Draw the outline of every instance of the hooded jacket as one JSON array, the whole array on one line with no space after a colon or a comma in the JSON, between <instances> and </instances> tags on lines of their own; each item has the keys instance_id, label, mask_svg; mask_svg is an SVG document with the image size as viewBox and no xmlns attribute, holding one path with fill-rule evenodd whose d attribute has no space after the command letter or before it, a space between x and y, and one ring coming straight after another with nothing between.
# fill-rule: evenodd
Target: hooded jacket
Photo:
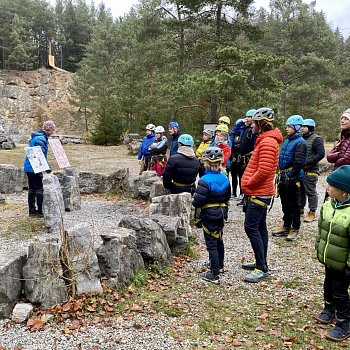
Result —
<instances>
[{"instance_id":1,"label":"hooded jacket","mask_svg":"<svg viewBox=\"0 0 350 350\"><path fill-rule=\"evenodd\" d=\"M156 134L152 133L145 136L144 137L140 146L140 148L138 154L138 160L141 160L142 157L146 157L150 158L151 154L149 147L152 145L156 138Z\"/></svg>"},{"instance_id":2,"label":"hooded jacket","mask_svg":"<svg viewBox=\"0 0 350 350\"><path fill-rule=\"evenodd\" d=\"M272 196L275 191L274 180L278 162L279 144L283 141L283 137L279 129L275 127L275 129L261 133L257 138L253 152L242 178L241 183L243 194L250 196L254 195L257 196Z\"/></svg>"},{"instance_id":3,"label":"hooded jacket","mask_svg":"<svg viewBox=\"0 0 350 350\"><path fill-rule=\"evenodd\" d=\"M195 183L200 167L200 162L196 157L194 151L191 147L186 146L182 146L178 148L177 154L169 157L165 170L163 174L163 184L165 188L169 190L172 194L176 194L186 192L194 193L195 187Z\"/></svg>"},{"instance_id":4,"label":"hooded jacket","mask_svg":"<svg viewBox=\"0 0 350 350\"><path fill-rule=\"evenodd\" d=\"M47 159L48 151L48 137L46 133L41 129L39 129L31 134L31 138L29 143L29 147L40 146L46 159ZM28 157L26 157L24 163L24 172L27 172L34 173L34 171L29 161Z\"/></svg>"},{"instance_id":5,"label":"hooded jacket","mask_svg":"<svg viewBox=\"0 0 350 350\"><path fill-rule=\"evenodd\" d=\"M327 157L327 161L334 164L334 170L343 165L345 165L350 164L350 129L346 129L348 130L343 130L340 137L340 144L336 147L335 147L328 153Z\"/></svg>"},{"instance_id":6,"label":"hooded jacket","mask_svg":"<svg viewBox=\"0 0 350 350\"><path fill-rule=\"evenodd\" d=\"M343 271L346 269L350 269L350 201L340 204L333 199L325 202L322 206L318 226L318 234L316 238L316 242L315 247L317 251L317 257L320 262L330 268Z\"/></svg>"}]
</instances>

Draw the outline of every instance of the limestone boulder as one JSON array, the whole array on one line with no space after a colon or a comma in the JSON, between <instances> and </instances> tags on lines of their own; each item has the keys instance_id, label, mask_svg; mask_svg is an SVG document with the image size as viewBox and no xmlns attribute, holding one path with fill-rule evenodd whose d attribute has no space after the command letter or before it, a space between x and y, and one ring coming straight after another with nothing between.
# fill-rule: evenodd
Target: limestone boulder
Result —
<instances>
[{"instance_id":1,"label":"limestone boulder","mask_svg":"<svg viewBox=\"0 0 350 350\"><path fill-rule=\"evenodd\" d=\"M62 191L60 183L57 176L50 174L45 174L43 178L44 197L43 204L43 211L46 228L49 233L53 233L60 234L63 224L62 219L65 209Z\"/></svg>"},{"instance_id":2,"label":"limestone boulder","mask_svg":"<svg viewBox=\"0 0 350 350\"><path fill-rule=\"evenodd\" d=\"M101 273L107 277L107 286L114 289L121 289L129 285L134 280L134 272L145 265L144 264L142 257L137 248L135 231L121 227L117 227L114 231L109 231L105 233L101 234L101 236L103 243L96 251L99 262Z\"/></svg>"},{"instance_id":3,"label":"limestone boulder","mask_svg":"<svg viewBox=\"0 0 350 350\"><path fill-rule=\"evenodd\" d=\"M66 230L67 235L66 238L67 245L63 244L62 249L65 249L65 245L67 248L67 256L69 260L69 265L72 269L74 283L75 282L77 294L80 294L92 292L102 293L102 287L100 281L101 272L99 266L97 257L94 248L95 243L93 234L88 227L82 224L80 224Z\"/></svg>"},{"instance_id":4,"label":"limestone boulder","mask_svg":"<svg viewBox=\"0 0 350 350\"><path fill-rule=\"evenodd\" d=\"M159 183L160 179L156 175L156 171L145 171L140 175L132 179L130 179L128 187L128 193L130 193L132 198L149 199L152 187L154 193L159 192Z\"/></svg>"},{"instance_id":5,"label":"limestone boulder","mask_svg":"<svg viewBox=\"0 0 350 350\"><path fill-rule=\"evenodd\" d=\"M0 253L0 319L7 318L11 315L12 309L16 301L22 293L23 285L23 268L26 262L27 256L26 251L14 251L10 252L2 251Z\"/></svg>"},{"instance_id":6,"label":"limestone boulder","mask_svg":"<svg viewBox=\"0 0 350 350\"><path fill-rule=\"evenodd\" d=\"M81 193L103 193L112 192L114 193L123 192L127 186L129 179L129 169L120 169L116 171L109 175L106 175L88 172L79 172L79 187Z\"/></svg>"},{"instance_id":7,"label":"limestone boulder","mask_svg":"<svg viewBox=\"0 0 350 350\"><path fill-rule=\"evenodd\" d=\"M158 224L149 218L125 216L120 220L119 225L120 227L124 227L135 231L136 235L136 242L137 248L146 264L157 262L161 264L172 263L173 259L171 251L165 235L164 233Z\"/></svg>"},{"instance_id":8,"label":"limestone boulder","mask_svg":"<svg viewBox=\"0 0 350 350\"><path fill-rule=\"evenodd\" d=\"M38 304L44 307L50 307L67 299L67 291L63 276L63 273L60 256L60 246L58 237L56 240L51 239L39 238L29 246L27 262L23 270L23 275L25 282L25 288L24 288L26 297L31 303Z\"/></svg>"},{"instance_id":9,"label":"limestone boulder","mask_svg":"<svg viewBox=\"0 0 350 350\"><path fill-rule=\"evenodd\" d=\"M64 206L66 211L70 211L77 210L81 208L81 199L79 187L79 172L72 167L70 168L64 168L63 175L60 182L61 184L63 198L64 202Z\"/></svg>"},{"instance_id":10,"label":"limestone boulder","mask_svg":"<svg viewBox=\"0 0 350 350\"><path fill-rule=\"evenodd\" d=\"M10 164L0 164L0 192L5 193L12 193L21 192L23 189L23 184L25 183L26 179L25 173L22 169Z\"/></svg>"}]
</instances>

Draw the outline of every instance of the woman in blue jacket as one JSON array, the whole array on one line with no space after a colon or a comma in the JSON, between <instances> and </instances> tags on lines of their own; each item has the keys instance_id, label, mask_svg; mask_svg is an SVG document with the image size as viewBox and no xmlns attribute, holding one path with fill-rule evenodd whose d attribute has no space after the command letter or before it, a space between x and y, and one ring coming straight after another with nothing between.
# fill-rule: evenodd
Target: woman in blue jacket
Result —
<instances>
[{"instance_id":1,"label":"woman in blue jacket","mask_svg":"<svg viewBox=\"0 0 350 350\"><path fill-rule=\"evenodd\" d=\"M42 209L43 199L43 173L39 173L35 174L33 169L29 161L28 157L26 157L24 163L24 172L26 173L28 180L28 198L29 214L30 216L37 215L43 215ZM48 150L48 137L52 135L56 127L53 121L49 120L44 122L42 128L32 133L31 138L29 143L29 147L40 146L42 150L45 157L47 158Z\"/></svg>"},{"instance_id":2,"label":"woman in blue jacket","mask_svg":"<svg viewBox=\"0 0 350 350\"><path fill-rule=\"evenodd\" d=\"M155 125L153 124L148 124L146 127L146 135L143 139L138 153L138 160L140 164L140 174L141 176L142 172L150 169L151 157L151 153L149 149L156 137L155 134Z\"/></svg>"}]
</instances>

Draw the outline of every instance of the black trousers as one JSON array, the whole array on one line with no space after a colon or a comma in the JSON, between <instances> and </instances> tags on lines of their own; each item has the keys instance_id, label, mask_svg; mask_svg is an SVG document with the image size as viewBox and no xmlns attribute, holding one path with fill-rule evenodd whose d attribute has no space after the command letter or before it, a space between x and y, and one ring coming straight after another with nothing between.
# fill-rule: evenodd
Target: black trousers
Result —
<instances>
[{"instance_id":1,"label":"black trousers","mask_svg":"<svg viewBox=\"0 0 350 350\"><path fill-rule=\"evenodd\" d=\"M279 192L282 206L284 227L299 230L301 224L300 215L300 205L299 207L300 199L300 187L294 183L286 184L281 182L279 185Z\"/></svg>"},{"instance_id":2,"label":"black trousers","mask_svg":"<svg viewBox=\"0 0 350 350\"><path fill-rule=\"evenodd\" d=\"M27 172L28 184L28 198L29 214L42 213L43 197L43 174L41 173L36 174L34 173Z\"/></svg>"},{"instance_id":3,"label":"black trousers","mask_svg":"<svg viewBox=\"0 0 350 350\"><path fill-rule=\"evenodd\" d=\"M336 309L336 315L337 319L343 320L350 321L350 305L348 289L350 285L350 270L342 271L332 269L326 266L325 268L324 291L324 298L326 302L334 304Z\"/></svg>"}]
</instances>

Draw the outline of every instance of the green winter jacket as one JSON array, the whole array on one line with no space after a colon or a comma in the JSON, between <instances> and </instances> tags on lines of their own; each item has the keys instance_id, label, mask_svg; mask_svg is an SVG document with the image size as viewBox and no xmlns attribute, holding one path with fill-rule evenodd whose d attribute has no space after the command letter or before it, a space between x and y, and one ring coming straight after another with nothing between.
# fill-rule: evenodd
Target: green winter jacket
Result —
<instances>
[{"instance_id":1,"label":"green winter jacket","mask_svg":"<svg viewBox=\"0 0 350 350\"><path fill-rule=\"evenodd\" d=\"M336 204L335 200L329 200L323 204L318 225L318 232L315 245L317 252L317 257L320 262L330 268L337 270L345 270L346 268L350 268L350 202L344 203L336 208L335 204Z\"/></svg>"}]
</instances>

